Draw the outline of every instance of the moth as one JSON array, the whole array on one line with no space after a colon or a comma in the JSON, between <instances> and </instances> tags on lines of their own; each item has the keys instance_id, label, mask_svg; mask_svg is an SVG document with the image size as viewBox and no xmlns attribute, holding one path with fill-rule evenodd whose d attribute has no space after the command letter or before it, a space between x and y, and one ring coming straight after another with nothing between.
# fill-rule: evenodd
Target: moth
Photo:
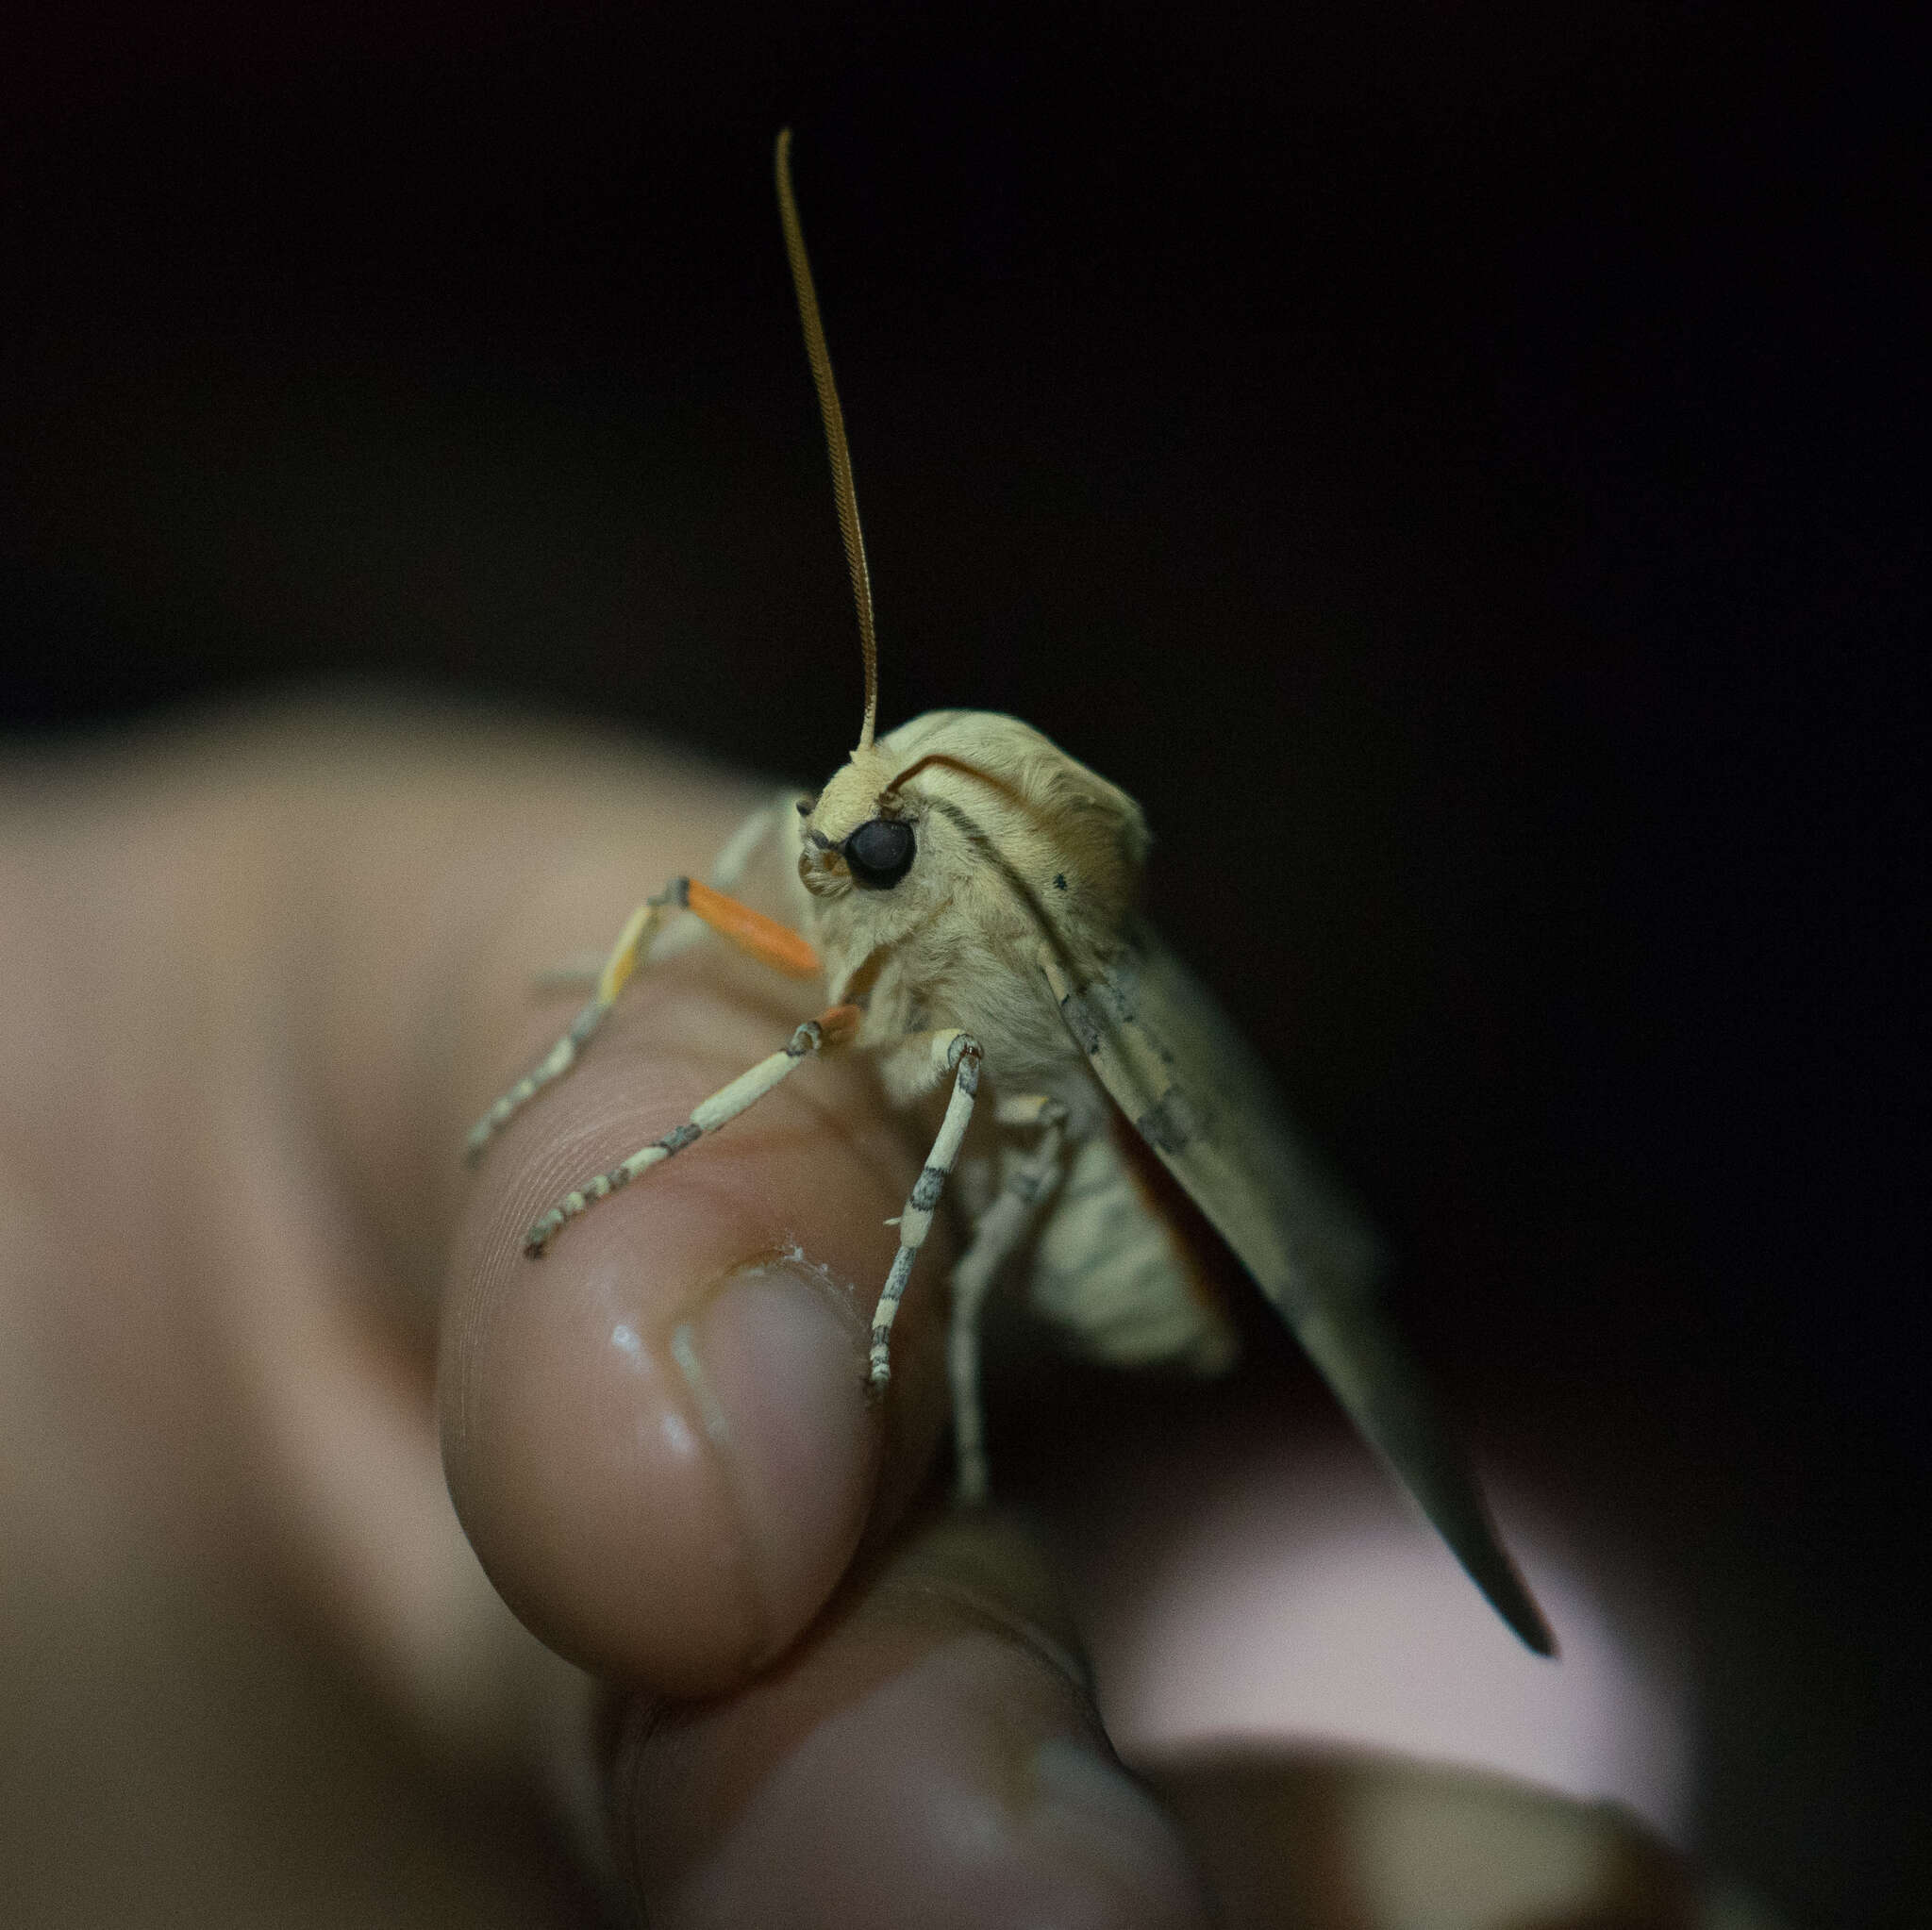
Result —
<instances>
[{"instance_id":1,"label":"moth","mask_svg":"<svg viewBox=\"0 0 1932 1930\"><path fill-rule=\"evenodd\" d=\"M837 508L858 618L866 698L858 744L815 796L787 796L755 814L728 841L707 880L678 876L630 916L569 1030L536 1069L495 1101L469 1134L473 1160L514 1113L569 1071L644 959L712 934L779 972L824 982L825 1007L768 1057L696 1106L688 1121L569 1192L527 1229L525 1252L540 1257L578 1215L737 1118L813 1058L839 1050L871 1054L889 1102L903 1108L943 1090L944 1117L904 1209L870 1332L869 1385L885 1395L894 1319L977 1107L991 1107L999 1151L972 1205L970 1236L953 1274L948 1350L959 1501L983 1504L989 1482L980 1392L980 1320L993 1283L1028 1242L1031 1306L1090 1355L1122 1366L1176 1362L1211 1373L1230 1364L1236 1339L1225 1313L1203 1291L1184 1237L1136 1170L1158 1158L1281 1314L1370 1444L1381 1455L1510 1627L1535 1652L1554 1654L1551 1632L1494 1531L1474 1479L1377 1296L1377 1244L1303 1148L1251 1051L1135 909L1148 831L1135 800L1014 717L973 710L935 711L877 736L877 653L872 592L844 426L794 197L788 128L776 140L774 173L781 225L830 457ZM775 840L792 903L788 924L730 895L755 858Z\"/></svg>"}]
</instances>

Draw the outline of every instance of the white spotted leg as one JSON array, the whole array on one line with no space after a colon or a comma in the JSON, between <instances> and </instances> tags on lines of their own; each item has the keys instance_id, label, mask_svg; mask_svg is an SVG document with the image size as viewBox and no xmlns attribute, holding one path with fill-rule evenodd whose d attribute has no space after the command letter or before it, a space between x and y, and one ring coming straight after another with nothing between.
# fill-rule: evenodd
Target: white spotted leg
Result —
<instances>
[{"instance_id":1,"label":"white spotted leg","mask_svg":"<svg viewBox=\"0 0 1932 1930\"><path fill-rule=\"evenodd\" d=\"M595 1204L732 1120L771 1092L807 1058L845 1042L856 1033L863 1016L856 1006L839 1006L798 1026L785 1045L697 1105L689 1120L569 1193L530 1225L524 1238L525 1252L533 1257L541 1256L562 1227Z\"/></svg>"},{"instance_id":2,"label":"white spotted leg","mask_svg":"<svg viewBox=\"0 0 1932 1930\"><path fill-rule=\"evenodd\" d=\"M931 1034L931 1074L934 1085L950 1075L954 1082L945 1115L925 1163L898 1220L899 1246L873 1317L869 1356L869 1385L874 1395L882 1392L890 1378L890 1335L899 1305L920 1249L924 1241L973 1112L983 1054L979 1043L965 1031L948 1030Z\"/></svg>"},{"instance_id":3,"label":"white spotted leg","mask_svg":"<svg viewBox=\"0 0 1932 1930\"><path fill-rule=\"evenodd\" d=\"M634 909L601 969L592 993L574 1018L570 1026L537 1067L501 1094L474 1124L466 1139L465 1160L475 1165L497 1132L541 1090L570 1071L583 1049L604 1021L657 934L666 910L673 907L672 888Z\"/></svg>"},{"instance_id":4,"label":"white spotted leg","mask_svg":"<svg viewBox=\"0 0 1932 1930\"><path fill-rule=\"evenodd\" d=\"M472 1128L466 1140L466 1160L474 1165L497 1132L541 1090L568 1073L608 1015L625 987L651 949L667 913L689 911L712 931L759 961L794 978L817 977L821 967L815 952L804 937L702 881L680 875L631 914L598 975L594 990L563 1035L538 1066L495 1100Z\"/></svg>"},{"instance_id":5,"label":"white spotted leg","mask_svg":"<svg viewBox=\"0 0 1932 1930\"><path fill-rule=\"evenodd\" d=\"M1029 1152L1009 1159L1001 1189L976 1223L970 1244L954 1270L948 1358L955 1427L958 1501L963 1506L984 1506L989 1485L980 1388L979 1322L985 1301L1004 1264L1021 1242L1041 1206L1051 1197L1062 1179L1064 1106L1046 1095L1027 1095L1000 1100L994 1116L1002 1125L1041 1127L1041 1139Z\"/></svg>"}]
</instances>

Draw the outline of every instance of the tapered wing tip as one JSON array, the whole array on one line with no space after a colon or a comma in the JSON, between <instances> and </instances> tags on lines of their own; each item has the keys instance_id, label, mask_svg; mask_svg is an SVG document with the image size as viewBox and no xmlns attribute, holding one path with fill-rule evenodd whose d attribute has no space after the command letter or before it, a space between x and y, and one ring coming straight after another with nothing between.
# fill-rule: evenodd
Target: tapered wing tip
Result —
<instances>
[{"instance_id":1,"label":"tapered wing tip","mask_svg":"<svg viewBox=\"0 0 1932 1930\"><path fill-rule=\"evenodd\" d=\"M1472 1476L1465 1474L1449 1491L1451 1506L1443 1506L1442 1459L1438 1459L1430 1471L1436 1477L1425 1491L1409 1472L1399 1468L1413 1493L1424 1494L1424 1510L1481 1594L1527 1649L1542 1658L1557 1659L1559 1650L1554 1632L1494 1528Z\"/></svg>"},{"instance_id":2,"label":"tapered wing tip","mask_svg":"<svg viewBox=\"0 0 1932 1930\"><path fill-rule=\"evenodd\" d=\"M1482 1591L1524 1646L1540 1657L1552 1660L1559 1659L1559 1648L1553 1631L1526 1589L1520 1586L1509 1599L1501 1599L1495 1591L1486 1588Z\"/></svg>"},{"instance_id":3,"label":"tapered wing tip","mask_svg":"<svg viewBox=\"0 0 1932 1930\"><path fill-rule=\"evenodd\" d=\"M1557 1659L1559 1648L1551 1627L1490 1519L1473 1477L1466 1477L1451 1490L1452 1506L1442 1506L1441 1462L1430 1471L1438 1477L1430 1485L1436 1490L1424 1501L1424 1511L1479 1592L1526 1648L1542 1658ZM1411 1493L1419 1492L1416 1483L1409 1481Z\"/></svg>"},{"instance_id":4,"label":"tapered wing tip","mask_svg":"<svg viewBox=\"0 0 1932 1930\"><path fill-rule=\"evenodd\" d=\"M1292 1323L1302 1343L1366 1439L1379 1454L1487 1600L1530 1652L1553 1659L1558 1651L1555 1636L1496 1531L1477 1481L1452 1432L1438 1413L1418 1365L1381 1308L1371 1301L1303 1308Z\"/></svg>"}]
</instances>

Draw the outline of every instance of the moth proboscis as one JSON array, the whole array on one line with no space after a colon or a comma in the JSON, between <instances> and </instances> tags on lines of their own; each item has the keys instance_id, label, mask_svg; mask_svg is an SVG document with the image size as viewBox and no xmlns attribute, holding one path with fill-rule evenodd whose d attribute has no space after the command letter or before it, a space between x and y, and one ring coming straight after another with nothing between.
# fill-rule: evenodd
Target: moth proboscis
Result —
<instances>
[{"instance_id":1,"label":"moth proboscis","mask_svg":"<svg viewBox=\"0 0 1932 1930\"><path fill-rule=\"evenodd\" d=\"M944 1120L906 1205L870 1332L869 1385L885 1393L894 1317L977 1106L990 1104L1001 1148L953 1277L948 1352L959 1501L982 1504L989 1489L979 1382L979 1328L987 1293L1029 1240L1031 1305L1090 1356L1123 1366L1178 1361L1208 1373L1230 1363L1236 1337L1127 1157L1137 1140L1158 1158L1283 1317L1364 1436L1389 1464L1503 1618L1531 1650L1554 1654L1551 1631L1495 1533L1473 1474L1376 1295L1377 1244L1303 1148L1250 1049L1135 910L1148 834L1135 800L1016 718L984 711L933 711L877 737L877 655L871 587L843 423L791 180L789 127L778 135L774 164L781 224L830 458L837 507L859 622L866 705L856 749L814 796L787 795L746 821L704 879L676 877L632 914L601 968L592 995L547 1057L492 1105L469 1135L472 1158L524 1105L571 1068L669 921L689 919L774 969L824 983L824 1010L667 1133L567 1194L529 1227L525 1248L536 1257L586 1208L721 1128L814 1057L842 1049L873 1055L889 1102L902 1107L944 1090ZM760 848L775 844L791 901L788 923L730 896Z\"/></svg>"}]
</instances>

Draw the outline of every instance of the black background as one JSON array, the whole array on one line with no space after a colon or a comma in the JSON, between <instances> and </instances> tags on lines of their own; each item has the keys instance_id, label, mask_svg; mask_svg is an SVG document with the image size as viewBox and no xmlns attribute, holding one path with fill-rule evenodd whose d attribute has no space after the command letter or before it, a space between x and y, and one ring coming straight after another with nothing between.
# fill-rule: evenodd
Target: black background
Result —
<instances>
[{"instance_id":1,"label":"black background","mask_svg":"<svg viewBox=\"0 0 1932 1930\"><path fill-rule=\"evenodd\" d=\"M704 13L485 4L264 22L253 9L79 16L13 46L1 77L4 719L31 735L275 683L364 673L623 722L810 780L843 755L858 710L858 657L815 418L771 205L770 140L788 119L872 546L888 723L941 703L1020 712L1141 797L1158 832L1153 909L1256 1038L1403 1255L1404 1314L1470 1406L1491 1391L1666 1553L1706 1621L1714 1732L1704 1836L1713 1854L1812 1922L1907 1922L1924 1905L1924 1634L1916 1589L1932 1443L1924 1410L1921 986L1926 915L1914 803L1927 612L1925 61L1902 29L1746 7L1258 8L1190 24L1002 7Z\"/></svg>"}]
</instances>

